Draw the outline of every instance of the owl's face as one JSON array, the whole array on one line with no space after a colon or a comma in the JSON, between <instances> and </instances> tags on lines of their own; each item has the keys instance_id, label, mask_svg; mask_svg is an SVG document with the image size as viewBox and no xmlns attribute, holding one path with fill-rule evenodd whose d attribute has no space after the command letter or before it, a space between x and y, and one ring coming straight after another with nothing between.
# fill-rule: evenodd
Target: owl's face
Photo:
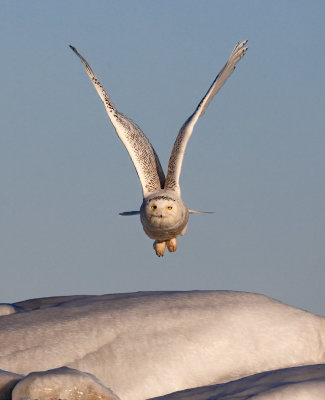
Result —
<instances>
[{"instance_id":1,"label":"owl's face","mask_svg":"<svg viewBox=\"0 0 325 400\"><path fill-rule=\"evenodd\" d=\"M161 195L162 196L157 196L147 200L145 206L144 210L145 216L148 222L153 226L160 228L168 228L173 226L177 224L182 215L182 208L178 200L170 197Z\"/></svg>"}]
</instances>

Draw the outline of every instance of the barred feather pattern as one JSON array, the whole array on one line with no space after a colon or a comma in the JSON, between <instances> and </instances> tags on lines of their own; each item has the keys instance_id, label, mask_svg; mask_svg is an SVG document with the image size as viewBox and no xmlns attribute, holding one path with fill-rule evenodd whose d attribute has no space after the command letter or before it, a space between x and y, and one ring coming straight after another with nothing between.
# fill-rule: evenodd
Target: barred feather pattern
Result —
<instances>
[{"instance_id":1,"label":"barred feather pattern","mask_svg":"<svg viewBox=\"0 0 325 400\"><path fill-rule=\"evenodd\" d=\"M136 123L126 116L117 110L110 97L86 60L73 46L69 46L80 59L92 83L105 106L107 113L115 129L118 136L125 146L129 154L134 165L142 185L143 195L146 196L163 188L165 180L165 176L158 157L150 142Z\"/></svg>"},{"instance_id":2,"label":"barred feather pattern","mask_svg":"<svg viewBox=\"0 0 325 400\"><path fill-rule=\"evenodd\" d=\"M184 155L188 141L193 131L195 125L200 116L204 115L207 108L214 97L225 83L235 69L237 63L245 54L248 48L244 46L247 44L247 40L236 44L228 60L217 76L193 113L186 121L181 128L175 141L168 165L168 170L165 184L165 188L177 191L180 195L179 180Z\"/></svg>"}]
</instances>

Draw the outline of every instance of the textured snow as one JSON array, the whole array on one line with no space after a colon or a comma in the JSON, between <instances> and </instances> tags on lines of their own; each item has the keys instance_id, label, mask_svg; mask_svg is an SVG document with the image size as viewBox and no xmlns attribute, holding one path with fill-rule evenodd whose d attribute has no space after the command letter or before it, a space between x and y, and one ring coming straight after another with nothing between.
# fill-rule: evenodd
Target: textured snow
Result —
<instances>
[{"instance_id":1,"label":"textured snow","mask_svg":"<svg viewBox=\"0 0 325 400\"><path fill-rule=\"evenodd\" d=\"M224 291L192 292L151 292L95 296L78 296L38 299L18 303L14 305L16 313L0 316L0 369L24 375L39 371L52 370L66 366L92 375L120 398L127 400L147 399L186 389L224 383L262 372L284 368L325 363L325 319L261 295L241 292Z\"/></svg>"},{"instance_id":2,"label":"textured snow","mask_svg":"<svg viewBox=\"0 0 325 400\"><path fill-rule=\"evenodd\" d=\"M35 372L28 375L19 382L15 387L12 393L12 400L19 400L27 398L32 399L51 400L55 399L74 400L119 400L117 396L113 394L110 390L103 385L92 375L69 368L63 367L58 369L42 372Z\"/></svg>"}]
</instances>

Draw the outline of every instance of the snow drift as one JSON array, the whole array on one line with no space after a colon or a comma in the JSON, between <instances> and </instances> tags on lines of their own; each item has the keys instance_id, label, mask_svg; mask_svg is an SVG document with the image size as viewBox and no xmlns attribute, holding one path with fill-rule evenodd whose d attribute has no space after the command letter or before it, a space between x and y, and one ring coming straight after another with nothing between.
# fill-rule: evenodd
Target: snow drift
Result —
<instances>
[{"instance_id":1,"label":"snow drift","mask_svg":"<svg viewBox=\"0 0 325 400\"><path fill-rule=\"evenodd\" d=\"M104 385L123 400L147 399L190 388L223 383L265 371L305 365L325 363L325 319L261 295L228 291L190 292L151 292L97 296L75 296L63 298L49 298L32 300L14 304L16 313L0 316L0 369L23 375L33 372L59 368L64 366L93 375Z\"/></svg>"}]
</instances>

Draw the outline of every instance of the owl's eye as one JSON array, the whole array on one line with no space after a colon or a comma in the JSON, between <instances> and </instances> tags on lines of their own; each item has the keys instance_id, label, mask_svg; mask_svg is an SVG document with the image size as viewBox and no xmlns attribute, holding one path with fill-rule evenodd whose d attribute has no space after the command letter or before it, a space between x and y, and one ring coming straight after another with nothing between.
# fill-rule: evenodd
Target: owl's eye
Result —
<instances>
[{"instance_id":1,"label":"owl's eye","mask_svg":"<svg viewBox=\"0 0 325 400\"><path fill-rule=\"evenodd\" d=\"M172 210L172 206L168 206L166 207L168 210Z\"/></svg>"},{"instance_id":2,"label":"owl's eye","mask_svg":"<svg viewBox=\"0 0 325 400\"><path fill-rule=\"evenodd\" d=\"M158 207L156 205L152 205L151 208L153 210L154 210Z\"/></svg>"}]
</instances>

